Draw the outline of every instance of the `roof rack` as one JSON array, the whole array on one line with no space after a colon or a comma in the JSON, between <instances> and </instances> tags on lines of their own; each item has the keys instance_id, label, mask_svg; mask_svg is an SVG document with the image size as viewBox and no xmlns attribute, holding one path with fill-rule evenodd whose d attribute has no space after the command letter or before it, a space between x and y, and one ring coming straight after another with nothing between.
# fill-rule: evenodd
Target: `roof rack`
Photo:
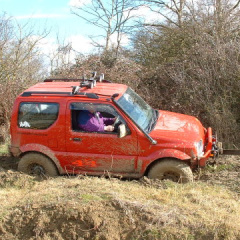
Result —
<instances>
[{"instance_id":1,"label":"roof rack","mask_svg":"<svg viewBox=\"0 0 240 240\"><path fill-rule=\"evenodd\" d=\"M77 95L85 96L89 98L95 99L99 99L99 96L98 95L94 93L78 92L74 93L64 92L54 92L38 91L27 91L29 92L25 92L20 95L24 97L28 97L34 95L40 96L38 95L49 95L53 96L64 95L68 96Z\"/></svg>"},{"instance_id":2,"label":"roof rack","mask_svg":"<svg viewBox=\"0 0 240 240\"><path fill-rule=\"evenodd\" d=\"M79 86L70 86L72 87L72 91L70 92L58 92L38 91L31 91L23 92L20 96L27 97L34 95L52 95L50 96L59 95L64 95L68 96L79 95L89 97L87 98L99 99L99 96L95 93L79 92L80 89L84 87L87 88L91 88L91 89L96 86L97 81L101 82L105 82L110 83L110 81L104 80L104 76L103 72L97 79L97 72L93 72L92 75L92 77L88 79L86 79L84 75L82 79L72 78L63 78L49 79L45 79L44 82L63 81L67 81L65 82L72 81L80 81L80 82Z\"/></svg>"},{"instance_id":3,"label":"roof rack","mask_svg":"<svg viewBox=\"0 0 240 240\"><path fill-rule=\"evenodd\" d=\"M62 81L68 82L69 81L80 81L80 82L79 86L72 86L72 95L77 95L79 92L80 88L86 87L87 88L91 88L91 89L96 86L97 82L105 82L110 83L110 81L104 80L104 75L105 74L101 73L98 78L97 76L97 72L96 71L92 72L92 75L88 80L84 75L82 79L70 78L63 78L49 79L45 79L44 82Z\"/></svg>"},{"instance_id":4,"label":"roof rack","mask_svg":"<svg viewBox=\"0 0 240 240\"><path fill-rule=\"evenodd\" d=\"M84 76L81 78L48 78L43 81L46 82L52 82L57 81L72 82L74 81L82 83L81 82L93 81L95 80L97 82L111 83L112 82L104 79L104 75L102 72L97 78L97 72L95 71L96 72L92 72L92 77L88 79Z\"/></svg>"},{"instance_id":5,"label":"roof rack","mask_svg":"<svg viewBox=\"0 0 240 240\"><path fill-rule=\"evenodd\" d=\"M44 82L52 82L57 81L72 82L77 81L81 81L84 79L72 78L47 78L49 79L45 79Z\"/></svg>"}]
</instances>

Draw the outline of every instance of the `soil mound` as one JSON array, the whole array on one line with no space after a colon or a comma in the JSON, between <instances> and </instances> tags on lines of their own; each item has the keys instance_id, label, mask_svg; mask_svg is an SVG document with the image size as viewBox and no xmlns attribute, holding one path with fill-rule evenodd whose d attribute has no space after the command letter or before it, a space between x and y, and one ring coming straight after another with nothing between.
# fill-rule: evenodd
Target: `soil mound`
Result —
<instances>
[{"instance_id":1,"label":"soil mound","mask_svg":"<svg viewBox=\"0 0 240 240\"><path fill-rule=\"evenodd\" d=\"M154 236L154 232L150 226L158 224L159 219L155 215L153 211L159 210L157 206L155 210L150 211L142 208L140 205L125 201L113 200L111 201L92 202L89 204L77 204L73 202L69 202L65 204L49 205L29 205L29 206L17 208L7 216L0 226L0 234L3 239L27 239L31 240L40 239L74 240L87 239L115 240L126 239L156 239ZM160 224L161 225L172 223L167 215L166 217L161 219Z\"/></svg>"},{"instance_id":2,"label":"soil mound","mask_svg":"<svg viewBox=\"0 0 240 240\"><path fill-rule=\"evenodd\" d=\"M9 164L4 160L0 166L0 239L17 240L84 240L94 239L99 240L142 239L146 240L171 239L229 239L234 240L240 239L240 228L239 224L240 218L239 191L240 187L240 160L236 157L220 158L217 163L210 164L203 170L195 174L196 182L182 185L166 181L155 181L145 178L138 180L127 181L111 178L110 179L84 176L75 176L51 178L40 181L33 177L15 171L11 166L15 166L15 160L11 159Z\"/></svg>"}]
</instances>

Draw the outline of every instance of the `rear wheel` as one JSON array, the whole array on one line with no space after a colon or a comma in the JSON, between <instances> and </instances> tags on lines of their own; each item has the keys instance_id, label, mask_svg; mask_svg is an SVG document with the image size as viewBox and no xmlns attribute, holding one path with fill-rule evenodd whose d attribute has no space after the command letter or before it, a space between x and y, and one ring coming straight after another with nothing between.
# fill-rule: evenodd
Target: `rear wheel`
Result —
<instances>
[{"instance_id":1,"label":"rear wheel","mask_svg":"<svg viewBox=\"0 0 240 240\"><path fill-rule=\"evenodd\" d=\"M30 175L45 176L57 176L58 174L58 172L54 164L50 159L43 155L36 153L28 153L22 157L18 165L18 170L22 172L26 173Z\"/></svg>"},{"instance_id":2,"label":"rear wheel","mask_svg":"<svg viewBox=\"0 0 240 240\"><path fill-rule=\"evenodd\" d=\"M184 162L179 161L181 160L171 159L166 159L159 162L152 166L148 173L148 177L152 179L158 179L163 180L167 179L176 182L184 183L193 181L193 174L191 168Z\"/></svg>"}]
</instances>

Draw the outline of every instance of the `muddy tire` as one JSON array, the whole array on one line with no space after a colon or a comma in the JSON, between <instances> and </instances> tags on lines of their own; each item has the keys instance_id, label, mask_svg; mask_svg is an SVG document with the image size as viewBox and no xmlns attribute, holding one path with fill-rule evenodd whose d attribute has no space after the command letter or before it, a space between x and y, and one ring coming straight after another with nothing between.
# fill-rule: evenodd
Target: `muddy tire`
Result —
<instances>
[{"instance_id":1,"label":"muddy tire","mask_svg":"<svg viewBox=\"0 0 240 240\"><path fill-rule=\"evenodd\" d=\"M22 172L26 173L30 175L45 176L51 176L51 177L59 175L56 167L52 161L50 159L43 155L36 153L29 153L25 155L24 155L19 162L18 166L18 170Z\"/></svg>"},{"instance_id":2,"label":"muddy tire","mask_svg":"<svg viewBox=\"0 0 240 240\"><path fill-rule=\"evenodd\" d=\"M166 159L159 162L152 166L148 173L148 178L153 179L167 180L165 179L171 180L175 182L183 183L192 182L193 180L193 174L191 168L184 162L179 161L181 160L170 159Z\"/></svg>"}]
</instances>

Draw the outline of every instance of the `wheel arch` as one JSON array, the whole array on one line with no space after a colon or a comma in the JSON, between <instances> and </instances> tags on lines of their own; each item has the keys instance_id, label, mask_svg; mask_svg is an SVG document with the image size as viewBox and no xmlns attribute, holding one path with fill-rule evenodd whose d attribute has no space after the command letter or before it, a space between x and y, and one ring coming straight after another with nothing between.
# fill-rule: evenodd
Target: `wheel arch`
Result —
<instances>
[{"instance_id":1,"label":"wheel arch","mask_svg":"<svg viewBox=\"0 0 240 240\"><path fill-rule=\"evenodd\" d=\"M190 160L191 159L184 160L178 159L180 158L170 157L162 157L164 158L160 158L153 161L147 166L144 172L144 176L147 176L149 172L149 171L153 166L162 161L167 160L173 160L186 163L189 167L191 167Z\"/></svg>"},{"instance_id":2,"label":"wheel arch","mask_svg":"<svg viewBox=\"0 0 240 240\"><path fill-rule=\"evenodd\" d=\"M47 158L53 163L57 170L59 174L63 174L63 172L58 160L57 160L55 156L53 158L44 152L39 151L35 150L28 150L30 151L21 152L21 155L20 153L19 158L21 158L26 155L32 153L39 154Z\"/></svg>"}]
</instances>

